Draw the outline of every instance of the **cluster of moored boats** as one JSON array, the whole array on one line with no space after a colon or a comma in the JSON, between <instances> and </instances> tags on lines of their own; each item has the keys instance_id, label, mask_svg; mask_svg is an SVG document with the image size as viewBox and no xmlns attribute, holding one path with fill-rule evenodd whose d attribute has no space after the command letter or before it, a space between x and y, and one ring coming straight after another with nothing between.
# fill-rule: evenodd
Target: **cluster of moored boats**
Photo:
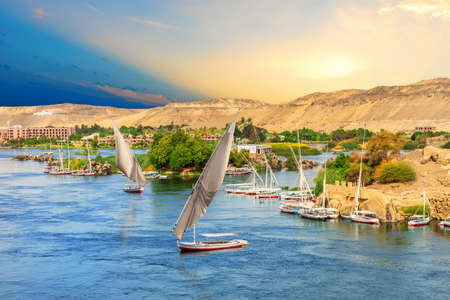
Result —
<instances>
[{"instance_id":1,"label":"cluster of moored boats","mask_svg":"<svg viewBox=\"0 0 450 300\"><path fill-rule=\"evenodd\" d=\"M70 149L68 141L67 144L67 151L68 157L66 166L64 166L64 162L62 149L62 145L60 142L60 147L58 148L59 152L58 164L54 166L52 165L48 165L44 168L43 173L54 175L62 175L85 176L95 176L95 173L92 168L92 164L90 156L89 148L87 148L87 156L89 167L87 170L72 170L70 163Z\"/></svg>"}]
</instances>

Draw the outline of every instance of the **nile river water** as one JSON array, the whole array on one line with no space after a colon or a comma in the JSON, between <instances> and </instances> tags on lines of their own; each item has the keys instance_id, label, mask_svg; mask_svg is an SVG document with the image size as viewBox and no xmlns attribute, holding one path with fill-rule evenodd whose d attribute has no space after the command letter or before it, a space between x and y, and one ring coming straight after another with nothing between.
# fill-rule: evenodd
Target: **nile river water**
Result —
<instances>
[{"instance_id":1,"label":"nile river water","mask_svg":"<svg viewBox=\"0 0 450 300\"><path fill-rule=\"evenodd\" d=\"M196 228L198 233L236 232L238 238L249 240L250 245L242 249L198 254L180 254L176 245L176 239L170 232L191 190L193 181L173 180L150 181L142 195L125 194L121 189L127 181L125 177L118 175L91 178L46 175L42 173L43 164L31 161L13 161L9 158L24 151L0 148L0 299L250 299L311 299L323 298L364 299L449 299L450 261L450 231L443 231L434 223L429 227L410 229L403 224L374 227L338 221L324 223L305 220L296 216L280 214L277 200L256 201L252 198L228 196L221 190ZM282 185L294 185L296 172L281 172L276 174ZM227 183L247 180L242 178L225 179ZM307 175L311 180L317 171L307 171ZM184 239L191 239L190 230Z\"/></svg>"}]
</instances>

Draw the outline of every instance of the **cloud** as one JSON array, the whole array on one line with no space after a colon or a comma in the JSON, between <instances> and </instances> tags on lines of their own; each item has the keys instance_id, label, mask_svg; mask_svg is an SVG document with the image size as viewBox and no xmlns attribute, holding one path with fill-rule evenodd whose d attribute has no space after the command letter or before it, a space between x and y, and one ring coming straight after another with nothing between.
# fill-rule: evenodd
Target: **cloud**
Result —
<instances>
[{"instance_id":1,"label":"cloud","mask_svg":"<svg viewBox=\"0 0 450 300\"><path fill-rule=\"evenodd\" d=\"M430 15L435 18L441 18L445 19L450 20L450 0L405 0L393 6L382 7L379 11L379 13L391 13L396 9L414 13L418 15Z\"/></svg>"},{"instance_id":2,"label":"cloud","mask_svg":"<svg viewBox=\"0 0 450 300\"><path fill-rule=\"evenodd\" d=\"M105 13L93 5L89 3L86 4L88 8L95 12L99 14L104 15Z\"/></svg>"},{"instance_id":3,"label":"cloud","mask_svg":"<svg viewBox=\"0 0 450 300\"><path fill-rule=\"evenodd\" d=\"M34 14L34 18L38 19L42 19L48 16L48 13L42 9L40 8L36 8L38 9L33 9Z\"/></svg>"},{"instance_id":4,"label":"cloud","mask_svg":"<svg viewBox=\"0 0 450 300\"><path fill-rule=\"evenodd\" d=\"M141 93L126 89L115 88L110 86L103 85L96 85L96 87L102 90L111 94L125 98L129 100L134 100L141 103L146 104L165 104L169 103L168 99L162 95L145 93Z\"/></svg>"},{"instance_id":5,"label":"cloud","mask_svg":"<svg viewBox=\"0 0 450 300\"><path fill-rule=\"evenodd\" d=\"M133 18L129 18L130 21L140 24L152 26L152 27L160 29L176 29L176 27L171 25L166 24L151 20L147 19Z\"/></svg>"}]
</instances>

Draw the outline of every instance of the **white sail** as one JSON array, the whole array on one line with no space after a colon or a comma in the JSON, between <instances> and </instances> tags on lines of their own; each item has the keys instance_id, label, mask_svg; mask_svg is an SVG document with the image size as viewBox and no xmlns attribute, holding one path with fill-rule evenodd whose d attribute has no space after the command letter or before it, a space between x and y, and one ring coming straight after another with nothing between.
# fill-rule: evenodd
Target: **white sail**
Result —
<instances>
[{"instance_id":1,"label":"white sail","mask_svg":"<svg viewBox=\"0 0 450 300\"><path fill-rule=\"evenodd\" d=\"M113 121L116 155L116 167L120 170L131 180L142 187L146 185L146 180L141 168L136 158L133 153L128 144L124 139L116 125L114 121Z\"/></svg>"},{"instance_id":2,"label":"white sail","mask_svg":"<svg viewBox=\"0 0 450 300\"><path fill-rule=\"evenodd\" d=\"M205 213L222 183L224 178L229 159L230 151L232 145L236 121L235 118L228 128L210 158L195 185L192 192L183 209L172 232L180 241L183 237L185 232L199 220Z\"/></svg>"}]
</instances>

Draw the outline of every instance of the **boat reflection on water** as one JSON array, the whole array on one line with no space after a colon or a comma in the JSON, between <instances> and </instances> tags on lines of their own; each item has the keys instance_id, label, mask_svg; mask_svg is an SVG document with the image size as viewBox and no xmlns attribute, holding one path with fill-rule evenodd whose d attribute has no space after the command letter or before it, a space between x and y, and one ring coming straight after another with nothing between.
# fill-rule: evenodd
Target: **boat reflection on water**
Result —
<instances>
[{"instance_id":1,"label":"boat reflection on water","mask_svg":"<svg viewBox=\"0 0 450 300\"><path fill-rule=\"evenodd\" d=\"M205 300L214 299L210 295L206 293L204 286L202 283L202 279L198 276L197 272L198 268L198 259L197 255L212 254L219 252L214 250L214 253L208 252L209 253L201 252L196 252L180 253L178 260L178 264L177 273L183 277L186 281L190 283L190 284L196 292L195 298L194 296L193 298L191 294L191 298L200 299L207 299ZM187 257L185 256L194 256L193 261L193 265L189 267L189 272L186 267L183 260ZM225 251L227 250L222 250Z\"/></svg>"},{"instance_id":2,"label":"boat reflection on water","mask_svg":"<svg viewBox=\"0 0 450 300\"><path fill-rule=\"evenodd\" d=\"M129 202L129 208L127 213L124 217L123 224L121 227L121 247L125 247L128 241L128 239L132 230L135 226L136 224L136 219L137 209L138 203L140 200L136 198L130 198L128 202ZM141 194L133 194L140 198Z\"/></svg>"}]
</instances>

